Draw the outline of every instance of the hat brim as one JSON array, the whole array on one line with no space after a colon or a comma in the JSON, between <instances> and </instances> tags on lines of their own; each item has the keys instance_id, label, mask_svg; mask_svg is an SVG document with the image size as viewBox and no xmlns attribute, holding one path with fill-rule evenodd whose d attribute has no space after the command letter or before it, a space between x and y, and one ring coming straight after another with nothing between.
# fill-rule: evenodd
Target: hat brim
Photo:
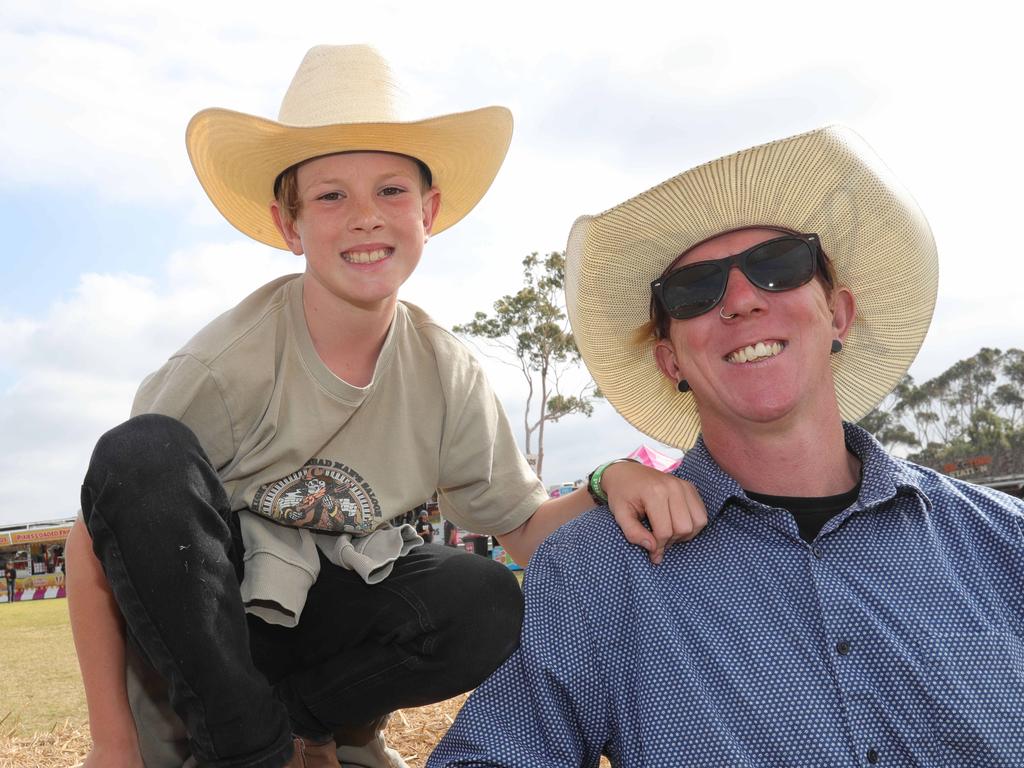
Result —
<instances>
[{"instance_id":1,"label":"hat brim","mask_svg":"<svg viewBox=\"0 0 1024 768\"><path fill-rule=\"evenodd\" d=\"M691 447L701 428L694 394L681 394L656 366L652 341L636 343L636 333L649 321L650 285L676 257L701 241L726 231L749 226L773 226L818 235L835 268L839 284L851 289L856 301L856 317L840 352L831 359L841 417L855 422L876 406L904 375L920 349L933 315L938 285L938 257L930 227L916 203L862 139L848 128L830 127L738 152L685 172L599 215L581 217L573 224L566 252L567 309L575 338L586 365L604 396L634 427L662 443L681 448Z\"/></svg>"},{"instance_id":2,"label":"hat brim","mask_svg":"<svg viewBox=\"0 0 1024 768\"><path fill-rule=\"evenodd\" d=\"M380 151L407 155L426 163L441 194L441 208L432 230L435 234L455 224L478 203L492 183L507 153L512 133L512 114L504 107L489 107L412 122L354 123L308 127L292 126L242 113L217 108L204 110L192 117L186 132L186 145L196 175L213 204L233 226L258 241L282 249L288 248L272 221L268 208L273 199L273 183L279 174L292 165L319 156L348 151Z\"/></svg>"}]
</instances>

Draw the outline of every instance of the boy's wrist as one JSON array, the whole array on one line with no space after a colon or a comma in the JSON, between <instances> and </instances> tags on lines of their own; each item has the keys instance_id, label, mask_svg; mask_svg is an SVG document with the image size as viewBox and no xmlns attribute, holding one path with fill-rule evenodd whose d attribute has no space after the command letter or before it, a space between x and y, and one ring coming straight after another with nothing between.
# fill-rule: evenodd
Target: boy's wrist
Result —
<instances>
[{"instance_id":1,"label":"boy's wrist","mask_svg":"<svg viewBox=\"0 0 1024 768\"><path fill-rule=\"evenodd\" d=\"M588 475L587 488L589 494L596 504L600 505L604 505L608 503L608 498L602 486L602 481L605 473L608 468L615 464L626 462L639 463L635 458L626 457L613 460L600 465Z\"/></svg>"}]
</instances>

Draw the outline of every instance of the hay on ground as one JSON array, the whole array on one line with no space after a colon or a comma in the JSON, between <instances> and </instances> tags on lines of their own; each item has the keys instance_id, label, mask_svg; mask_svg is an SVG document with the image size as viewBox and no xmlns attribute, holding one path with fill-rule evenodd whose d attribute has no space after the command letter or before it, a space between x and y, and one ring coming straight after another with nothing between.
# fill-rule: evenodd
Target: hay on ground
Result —
<instances>
[{"instance_id":1,"label":"hay on ground","mask_svg":"<svg viewBox=\"0 0 1024 768\"><path fill-rule=\"evenodd\" d=\"M48 732L26 737L0 730L0 768L70 768L79 764L88 752L91 743L87 727L66 723ZM425 707L397 711L388 724L387 733L388 743L399 751L411 768L423 768L430 753L451 724L469 694L463 695ZM602 757L601 766L609 766L607 760Z\"/></svg>"},{"instance_id":2,"label":"hay on ground","mask_svg":"<svg viewBox=\"0 0 1024 768\"><path fill-rule=\"evenodd\" d=\"M46 733L38 733L31 736L17 736L10 729L4 730L0 720L0 768L67 768L78 765L85 757L91 744L87 727L66 723ZM391 718L386 731L389 744L400 752L411 768L422 768L428 756L451 724L468 694L421 708L400 710Z\"/></svg>"}]
</instances>

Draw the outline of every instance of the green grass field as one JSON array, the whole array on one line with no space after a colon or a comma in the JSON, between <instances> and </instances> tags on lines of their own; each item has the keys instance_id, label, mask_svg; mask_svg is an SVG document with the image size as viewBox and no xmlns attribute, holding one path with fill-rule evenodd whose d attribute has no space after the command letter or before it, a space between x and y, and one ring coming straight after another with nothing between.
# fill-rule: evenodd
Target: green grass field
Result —
<instances>
[{"instance_id":1,"label":"green grass field","mask_svg":"<svg viewBox=\"0 0 1024 768\"><path fill-rule=\"evenodd\" d=\"M24 736L48 731L68 721L82 725L87 721L85 700L71 634L66 599L49 599L0 605L0 736Z\"/></svg>"}]
</instances>

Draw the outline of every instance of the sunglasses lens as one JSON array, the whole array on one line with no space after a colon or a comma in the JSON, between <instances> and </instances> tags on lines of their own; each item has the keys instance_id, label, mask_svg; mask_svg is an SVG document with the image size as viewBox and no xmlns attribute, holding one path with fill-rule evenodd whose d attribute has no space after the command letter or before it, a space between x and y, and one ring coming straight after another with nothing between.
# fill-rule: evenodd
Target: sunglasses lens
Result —
<instances>
[{"instance_id":1,"label":"sunglasses lens","mask_svg":"<svg viewBox=\"0 0 1024 768\"><path fill-rule=\"evenodd\" d=\"M767 291L784 291L798 287L808 282L814 274L814 254L809 244L794 238L771 241L750 252L747 258L745 272L748 278L757 286Z\"/></svg>"},{"instance_id":2,"label":"sunglasses lens","mask_svg":"<svg viewBox=\"0 0 1024 768\"><path fill-rule=\"evenodd\" d=\"M724 285L723 270L720 265L713 261L697 263L674 272L664 282L662 293L665 307L672 317L682 319L694 317L711 309L720 299Z\"/></svg>"},{"instance_id":3,"label":"sunglasses lens","mask_svg":"<svg viewBox=\"0 0 1024 768\"><path fill-rule=\"evenodd\" d=\"M787 236L768 241L736 255L697 263L682 268L670 274L660 282L660 298L665 309L671 317L678 319L692 318L711 310L723 297L729 270L734 266L739 266L748 280L760 289L777 292L797 288L809 282L814 275L816 267L816 236L808 235L805 239Z\"/></svg>"}]
</instances>

